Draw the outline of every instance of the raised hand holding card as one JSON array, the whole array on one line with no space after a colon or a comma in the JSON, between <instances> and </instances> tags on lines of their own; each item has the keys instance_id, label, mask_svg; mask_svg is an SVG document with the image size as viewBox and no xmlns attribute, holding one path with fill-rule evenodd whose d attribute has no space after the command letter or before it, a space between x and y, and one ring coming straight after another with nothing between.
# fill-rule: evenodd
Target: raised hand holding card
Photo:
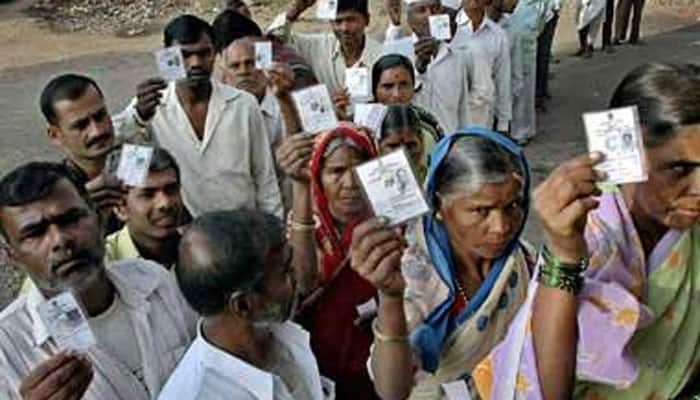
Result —
<instances>
[{"instance_id":1,"label":"raised hand holding card","mask_svg":"<svg viewBox=\"0 0 700 400\"><path fill-rule=\"evenodd\" d=\"M405 150L401 149L362 164L355 168L356 174L374 212L375 216L388 218L390 226L395 226L419 217L429 212L430 208L427 203L420 186L416 178Z\"/></svg>"},{"instance_id":2,"label":"raised hand holding card","mask_svg":"<svg viewBox=\"0 0 700 400\"><path fill-rule=\"evenodd\" d=\"M89 326L84 313L74 295L70 292L64 292L40 304L37 310L43 323L54 340L60 349L67 349L83 352L96 343L95 339Z\"/></svg>"},{"instance_id":3,"label":"raised hand holding card","mask_svg":"<svg viewBox=\"0 0 700 400\"><path fill-rule=\"evenodd\" d=\"M179 46L174 46L172 47L166 48L155 51L155 57L160 76L167 81L176 81L187 77L187 72L182 52Z\"/></svg>"},{"instance_id":4,"label":"raised hand holding card","mask_svg":"<svg viewBox=\"0 0 700 400\"><path fill-rule=\"evenodd\" d=\"M293 92L292 95L302 126L305 132L316 133L334 128L338 125L338 121L329 92L325 85L319 84L302 90Z\"/></svg>"},{"instance_id":5,"label":"raised hand holding card","mask_svg":"<svg viewBox=\"0 0 700 400\"><path fill-rule=\"evenodd\" d=\"M601 152L604 156L604 160L595 168L606 173L607 179L601 183L614 184L614 185L628 183L643 182L648 179L648 172L646 166L646 157L638 114L637 106L632 106L598 112L593 112L582 114L587 136L589 152Z\"/></svg>"}]
</instances>

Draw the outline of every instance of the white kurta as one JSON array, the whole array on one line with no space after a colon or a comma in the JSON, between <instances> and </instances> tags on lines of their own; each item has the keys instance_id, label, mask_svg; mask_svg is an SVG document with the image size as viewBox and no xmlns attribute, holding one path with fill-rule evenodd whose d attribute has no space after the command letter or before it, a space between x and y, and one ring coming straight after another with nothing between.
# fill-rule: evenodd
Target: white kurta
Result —
<instances>
[{"instance_id":1,"label":"white kurta","mask_svg":"<svg viewBox=\"0 0 700 400\"><path fill-rule=\"evenodd\" d=\"M263 210L282 218L281 198L266 126L256 98L248 93L212 80L212 91L205 124L205 132L201 140L197 137L187 115L179 101L173 83L166 89L156 113L150 122L140 121L135 107L136 99L118 116L115 126L118 136L129 136L143 124L151 133L151 137L161 146L170 152L177 161L181 174L183 200L191 213L196 216L209 211L242 207Z\"/></svg>"},{"instance_id":2,"label":"white kurta","mask_svg":"<svg viewBox=\"0 0 700 400\"><path fill-rule=\"evenodd\" d=\"M485 16L481 25L474 31L470 20L464 11L460 11L457 17L458 30L450 46L456 49L467 52L474 71L470 94L470 108L469 113L471 124L485 127L491 129L495 118L498 131L507 131L512 117L512 100L510 47L506 32L497 24Z\"/></svg>"},{"instance_id":3,"label":"white kurta","mask_svg":"<svg viewBox=\"0 0 700 400\"><path fill-rule=\"evenodd\" d=\"M203 337L200 325L197 338L192 344L165 386L158 400L294 400L298 399L313 400L334 399L334 393L324 394L324 388L315 357L311 350L308 332L290 322L275 324L270 328L272 349L275 350L275 364L270 368L283 373L279 374L260 369L211 344Z\"/></svg>"},{"instance_id":4,"label":"white kurta","mask_svg":"<svg viewBox=\"0 0 700 400\"><path fill-rule=\"evenodd\" d=\"M536 83L537 46L537 39L545 24L548 10L551 9L551 0L520 0L512 15L504 15L501 21L501 25L508 34L511 46L511 58L513 86L513 120L511 128L511 136L517 140L525 140L533 137L537 134L536 127L535 95Z\"/></svg>"}]
</instances>

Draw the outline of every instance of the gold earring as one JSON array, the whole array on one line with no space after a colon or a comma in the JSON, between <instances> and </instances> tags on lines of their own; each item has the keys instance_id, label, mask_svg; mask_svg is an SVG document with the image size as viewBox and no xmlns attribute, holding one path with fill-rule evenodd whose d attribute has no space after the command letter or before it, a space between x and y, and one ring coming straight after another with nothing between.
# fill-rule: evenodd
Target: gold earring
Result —
<instances>
[{"instance_id":1,"label":"gold earring","mask_svg":"<svg viewBox=\"0 0 700 400\"><path fill-rule=\"evenodd\" d=\"M437 213L436 211L435 218L436 220L442 222L443 220L442 214L438 211Z\"/></svg>"}]
</instances>

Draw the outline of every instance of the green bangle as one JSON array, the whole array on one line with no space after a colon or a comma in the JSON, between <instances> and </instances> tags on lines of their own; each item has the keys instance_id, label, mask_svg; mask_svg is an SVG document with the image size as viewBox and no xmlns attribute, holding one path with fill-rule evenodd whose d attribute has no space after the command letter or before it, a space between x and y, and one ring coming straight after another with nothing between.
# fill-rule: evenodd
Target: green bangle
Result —
<instances>
[{"instance_id":1,"label":"green bangle","mask_svg":"<svg viewBox=\"0 0 700 400\"><path fill-rule=\"evenodd\" d=\"M559 289L576 295L581 291L584 281L581 274L587 267L588 263L588 259L584 258L577 264L573 264L563 263L554 256L545 246L541 251L543 262L538 278L539 282L546 287Z\"/></svg>"}]
</instances>

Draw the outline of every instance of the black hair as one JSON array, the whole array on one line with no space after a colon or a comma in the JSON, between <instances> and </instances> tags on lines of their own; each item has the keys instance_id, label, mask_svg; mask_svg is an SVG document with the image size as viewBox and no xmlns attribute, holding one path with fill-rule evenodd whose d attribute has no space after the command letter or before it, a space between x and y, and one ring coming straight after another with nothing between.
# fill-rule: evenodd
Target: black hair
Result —
<instances>
[{"instance_id":1,"label":"black hair","mask_svg":"<svg viewBox=\"0 0 700 400\"><path fill-rule=\"evenodd\" d=\"M239 39L252 36L257 37L263 36L262 29L252 20L232 9L226 9L217 16L212 24L214 35L214 41L217 53L227 48L230 44Z\"/></svg>"},{"instance_id":2,"label":"black hair","mask_svg":"<svg viewBox=\"0 0 700 400\"><path fill-rule=\"evenodd\" d=\"M198 42L205 33L211 40L213 44L215 40L214 32L210 24L198 17L186 13L175 18L168 23L164 30L164 46L169 47L176 41L181 44L193 44Z\"/></svg>"},{"instance_id":3,"label":"black hair","mask_svg":"<svg viewBox=\"0 0 700 400\"><path fill-rule=\"evenodd\" d=\"M193 221L188 228L181 242L178 261L176 265L176 273L180 288L186 300L195 311L204 316L216 315L224 311L232 293L241 290L261 291L265 275L264 267L270 250L282 245L285 241L283 224L277 217L260 211L241 209L206 213ZM213 261L211 265L198 265L186 255L184 250L188 244L188 237L195 232L204 236L212 256Z\"/></svg>"},{"instance_id":4,"label":"black hair","mask_svg":"<svg viewBox=\"0 0 700 400\"><path fill-rule=\"evenodd\" d=\"M369 18L369 13L368 0L338 0L337 12L350 11L355 11Z\"/></svg>"},{"instance_id":5,"label":"black hair","mask_svg":"<svg viewBox=\"0 0 700 400\"><path fill-rule=\"evenodd\" d=\"M372 70L372 91L375 98L376 96L377 90L382 73L387 70L397 67L402 67L409 71L412 82L415 83L414 67L412 61L408 58L399 54L387 54L378 59L374 64Z\"/></svg>"},{"instance_id":6,"label":"black hair","mask_svg":"<svg viewBox=\"0 0 700 400\"><path fill-rule=\"evenodd\" d=\"M646 146L652 147L660 145L673 137L682 126L700 123L700 66L689 64L673 64L651 63L636 68L629 73L617 87L610 102L610 107L614 108L637 105L641 125L646 128L644 140Z\"/></svg>"},{"instance_id":7,"label":"black hair","mask_svg":"<svg viewBox=\"0 0 700 400\"><path fill-rule=\"evenodd\" d=\"M392 104L387 107L385 116L381 126L380 136L380 140L384 138L390 132L407 128L411 128L415 130L419 138L422 140L422 136L419 131L420 130L421 120L419 114L413 106L408 104Z\"/></svg>"},{"instance_id":8,"label":"black hair","mask_svg":"<svg viewBox=\"0 0 700 400\"><path fill-rule=\"evenodd\" d=\"M65 180L72 184L91 209L92 204L85 188L70 171L65 164L50 162L31 162L20 166L10 172L0 180L0 209L7 207L20 207L47 198L59 182ZM0 233L4 232L0 223Z\"/></svg>"},{"instance_id":9,"label":"black hair","mask_svg":"<svg viewBox=\"0 0 700 400\"><path fill-rule=\"evenodd\" d=\"M47 122L53 125L57 124L57 118L54 107L55 103L63 100L67 100L71 101L76 100L85 94L85 93L91 86L95 88L99 94L103 97L102 91L94 80L86 76L74 74L65 74L53 78L44 88L41 93L39 103L41 111Z\"/></svg>"},{"instance_id":10,"label":"black hair","mask_svg":"<svg viewBox=\"0 0 700 400\"><path fill-rule=\"evenodd\" d=\"M153 153L149 167L149 172L161 172L169 170L174 170L176 174L178 182L180 182L180 170L178 165L176 161L172 155L166 150L159 147L155 147Z\"/></svg>"}]
</instances>

